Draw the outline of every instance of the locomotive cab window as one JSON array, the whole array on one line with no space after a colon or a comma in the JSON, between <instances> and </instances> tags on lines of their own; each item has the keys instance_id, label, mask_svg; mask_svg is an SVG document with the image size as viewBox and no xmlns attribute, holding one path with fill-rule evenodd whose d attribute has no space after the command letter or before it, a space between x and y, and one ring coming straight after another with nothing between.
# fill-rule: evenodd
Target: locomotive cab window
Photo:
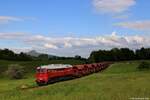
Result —
<instances>
[{"instance_id":1,"label":"locomotive cab window","mask_svg":"<svg viewBox=\"0 0 150 100\"><path fill-rule=\"evenodd\" d=\"M37 72L40 73L46 73L47 71L47 69L37 69Z\"/></svg>"}]
</instances>

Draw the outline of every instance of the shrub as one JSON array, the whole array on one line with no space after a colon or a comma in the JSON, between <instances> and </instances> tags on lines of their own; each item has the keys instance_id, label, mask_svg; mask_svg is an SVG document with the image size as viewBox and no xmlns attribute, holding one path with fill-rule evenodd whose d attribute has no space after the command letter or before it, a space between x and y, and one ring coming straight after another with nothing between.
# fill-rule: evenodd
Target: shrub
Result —
<instances>
[{"instance_id":1,"label":"shrub","mask_svg":"<svg viewBox=\"0 0 150 100\"><path fill-rule=\"evenodd\" d=\"M22 79L24 77L25 71L23 67L17 64L13 64L9 66L7 72L6 70L6 74L9 78L14 79Z\"/></svg>"},{"instance_id":2,"label":"shrub","mask_svg":"<svg viewBox=\"0 0 150 100\"><path fill-rule=\"evenodd\" d=\"M139 64L138 68L139 70L150 69L150 63L143 61Z\"/></svg>"}]
</instances>

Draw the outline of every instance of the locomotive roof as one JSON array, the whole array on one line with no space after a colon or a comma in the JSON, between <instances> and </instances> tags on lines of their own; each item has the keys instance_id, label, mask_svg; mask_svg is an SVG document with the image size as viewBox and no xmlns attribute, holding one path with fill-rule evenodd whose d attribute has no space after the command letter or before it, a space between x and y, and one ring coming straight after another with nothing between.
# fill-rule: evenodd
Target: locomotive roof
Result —
<instances>
[{"instance_id":1,"label":"locomotive roof","mask_svg":"<svg viewBox=\"0 0 150 100\"><path fill-rule=\"evenodd\" d=\"M40 68L53 69L58 69L67 68L71 68L72 66L73 65L65 64L52 64L48 65L40 66Z\"/></svg>"}]
</instances>

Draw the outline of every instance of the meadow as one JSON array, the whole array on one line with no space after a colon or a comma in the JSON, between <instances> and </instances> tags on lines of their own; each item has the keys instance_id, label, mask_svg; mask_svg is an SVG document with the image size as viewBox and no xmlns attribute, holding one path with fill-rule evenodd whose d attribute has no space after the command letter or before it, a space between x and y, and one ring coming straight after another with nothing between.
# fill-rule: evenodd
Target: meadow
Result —
<instances>
[{"instance_id":1,"label":"meadow","mask_svg":"<svg viewBox=\"0 0 150 100\"><path fill-rule=\"evenodd\" d=\"M108 68L105 70L101 72L92 74L84 77L72 80L60 82L54 84L50 84L46 86L38 87L34 81L34 72L28 74L26 78L25 79L17 80L11 80L7 78L4 77L0 79L0 100L128 100L134 98L149 98L150 100L150 72L149 70L141 71L137 70L137 66L139 65L139 61L128 61L124 62L118 62L113 64ZM21 89L22 84L23 85L26 85L30 88L26 89ZM29 61L28 63L20 62L20 64L29 64ZM42 62L38 63L39 64Z\"/></svg>"}]
</instances>

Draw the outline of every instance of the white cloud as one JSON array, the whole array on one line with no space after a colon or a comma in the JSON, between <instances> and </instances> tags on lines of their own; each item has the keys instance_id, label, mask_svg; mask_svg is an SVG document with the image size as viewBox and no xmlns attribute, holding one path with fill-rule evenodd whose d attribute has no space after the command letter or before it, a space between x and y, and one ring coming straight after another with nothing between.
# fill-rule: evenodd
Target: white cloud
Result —
<instances>
[{"instance_id":1,"label":"white cloud","mask_svg":"<svg viewBox=\"0 0 150 100\"><path fill-rule=\"evenodd\" d=\"M72 44L67 42L64 42L64 46L65 48L70 47L72 47Z\"/></svg>"},{"instance_id":2,"label":"white cloud","mask_svg":"<svg viewBox=\"0 0 150 100\"><path fill-rule=\"evenodd\" d=\"M0 24L3 24L8 23L12 21L22 21L23 19L17 17L7 16L0 16Z\"/></svg>"},{"instance_id":3,"label":"white cloud","mask_svg":"<svg viewBox=\"0 0 150 100\"><path fill-rule=\"evenodd\" d=\"M0 40L5 39L11 39L9 40L14 39L19 39L25 36L25 33L21 32L9 33L7 33L3 32L5 33L0 33Z\"/></svg>"},{"instance_id":4,"label":"white cloud","mask_svg":"<svg viewBox=\"0 0 150 100\"><path fill-rule=\"evenodd\" d=\"M115 24L115 26L119 26L119 27L131 29L138 30L150 30L150 20L147 20L143 21L137 21L131 22L133 21L129 22L123 22Z\"/></svg>"},{"instance_id":5,"label":"white cloud","mask_svg":"<svg viewBox=\"0 0 150 100\"><path fill-rule=\"evenodd\" d=\"M45 43L47 44L44 44L44 47L48 49L57 49L59 48L55 45L49 43Z\"/></svg>"},{"instance_id":6,"label":"white cloud","mask_svg":"<svg viewBox=\"0 0 150 100\"><path fill-rule=\"evenodd\" d=\"M109 47L113 46L116 47L114 46L125 47L132 47L132 44L137 43L139 43L139 45L143 44L143 46L147 44L146 43L150 40L148 37L144 36L137 36L139 35L131 36L119 36L115 34L117 33L113 32L111 35L103 36L98 36L94 38L85 38L87 37L82 38L78 38L72 37L73 38L69 37L71 38L66 37L58 38L51 38L51 40L47 40L48 37L45 37L45 42L42 43L45 44L50 44L50 47L55 45L55 47L60 48L64 48L77 47L81 48L79 47L94 46L104 45ZM39 41L37 42L41 42L43 41Z\"/></svg>"},{"instance_id":7,"label":"white cloud","mask_svg":"<svg viewBox=\"0 0 150 100\"><path fill-rule=\"evenodd\" d=\"M52 39L50 37L46 37L41 35L33 35L35 36L31 36L26 40L25 41L30 43L31 41L31 43L34 42L39 42L39 41L43 42L50 41Z\"/></svg>"},{"instance_id":8,"label":"white cloud","mask_svg":"<svg viewBox=\"0 0 150 100\"><path fill-rule=\"evenodd\" d=\"M117 15L113 16L113 18L123 20L124 19L128 19L129 18L129 14L120 14L122 15Z\"/></svg>"},{"instance_id":9,"label":"white cloud","mask_svg":"<svg viewBox=\"0 0 150 100\"><path fill-rule=\"evenodd\" d=\"M0 24L7 24L11 22L16 22L28 20L32 21L36 21L37 19L33 17L22 17L8 16L0 16Z\"/></svg>"},{"instance_id":10,"label":"white cloud","mask_svg":"<svg viewBox=\"0 0 150 100\"><path fill-rule=\"evenodd\" d=\"M142 47L150 47L150 43L149 45L150 40L149 36L141 36L137 35L131 36L120 36L115 33L117 32L113 32L112 34L104 36L98 36L94 38L89 38L85 37L81 38L73 37L62 37L60 38L56 37L54 38L50 37L36 35L38 36L32 36L37 38L33 38L33 40L29 39L30 38L26 39L26 44L27 43L28 43L27 41L30 41L30 44L33 48L42 50L43 48L43 52L45 49L47 52L54 53L58 55L65 55L72 56L76 54L81 54L79 55L85 56L89 55L89 54L92 50L99 49L110 49L116 47L120 47L118 48L124 47L128 47L134 49Z\"/></svg>"},{"instance_id":11,"label":"white cloud","mask_svg":"<svg viewBox=\"0 0 150 100\"><path fill-rule=\"evenodd\" d=\"M121 13L127 11L129 8L130 7L134 5L135 5L136 1L135 3L135 0L93 0L93 4L97 11L104 13Z\"/></svg>"},{"instance_id":12,"label":"white cloud","mask_svg":"<svg viewBox=\"0 0 150 100\"><path fill-rule=\"evenodd\" d=\"M12 39L15 41L19 39L20 43L22 42L22 44L31 49L34 49L41 52L45 53L54 54L62 56L72 56L77 55L77 54L85 57L89 56L90 52L94 50L103 49L110 49L116 47L120 48L123 47L127 47L133 49L139 48L142 47L150 47L150 36L142 36L138 35L128 36L121 36L116 34L118 33L114 32L113 33L108 35L103 36L91 37L93 38L85 37L79 37L81 38L73 37L52 37L40 35L33 35L29 36L29 34L26 34L22 39L22 37L21 33L19 33L8 35L8 33L6 38L4 35L0 35L0 38L2 39L8 40ZM18 49L15 51L19 51ZM21 48L20 52L22 50ZM15 49L15 46L14 47Z\"/></svg>"}]
</instances>

